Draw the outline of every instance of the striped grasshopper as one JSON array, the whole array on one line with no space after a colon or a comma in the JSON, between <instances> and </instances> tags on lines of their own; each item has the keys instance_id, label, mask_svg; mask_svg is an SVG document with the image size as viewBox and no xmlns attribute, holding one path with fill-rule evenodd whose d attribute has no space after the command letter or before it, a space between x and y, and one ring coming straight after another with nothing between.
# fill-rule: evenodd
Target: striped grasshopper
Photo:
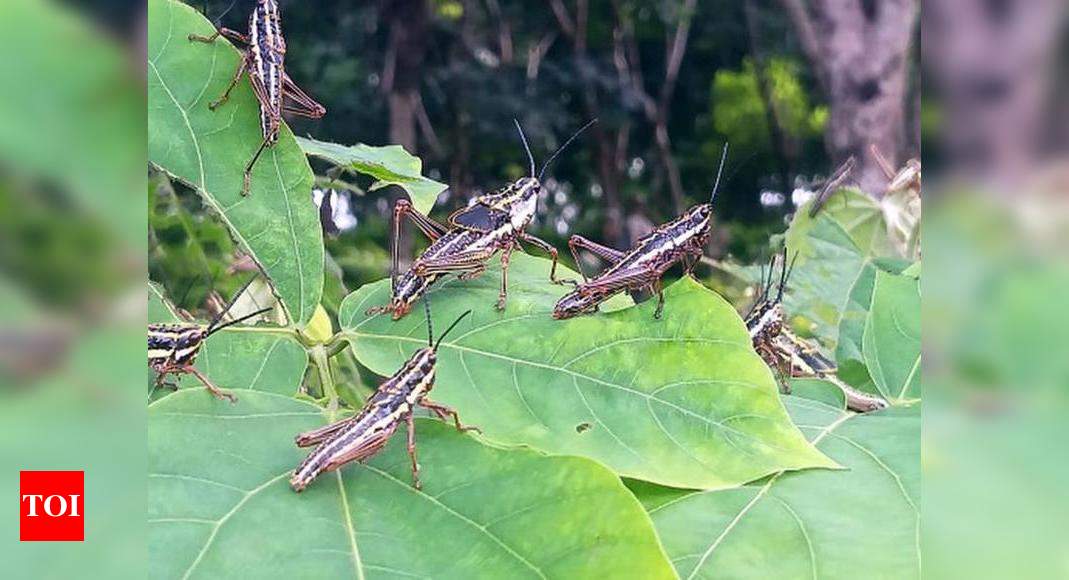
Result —
<instances>
[{"instance_id":1,"label":"striped grasshopper","mask_svg":"<svg viewBox=\"0 0 1069 580\"><path fill-rule=\"evenodd\" d=\"M490 259L501 250L502 280L496 308L503 311L507 302L508 270L511 253L523 240L547 252L552 260L550 280L560 284L556 277L558 253L554 246L524 231L534 216L542 188L541 179L551 163L574 139L595 121L590 121L574 134L551 155L536 176L534 159L522 130L517 122L517 128L529 159L531 175L520 179L497 191L475 198L470 205L451 214L448 219L449 226L443 225L415 210L409 201L402 199L395 204L393 220L393 246L391 276L391 299L388 304L367 309L367 315L390 313L395 321L406 315L415 303L440 277L454 273L462 280L475 279L484 272ZM433 242L413 263L409 270L399 276L399 257L398 252L401 223L406 216Z\"/></svg>"},{"instance_id":2,"label":"striped grasshopper","mask_svg":"<svg viewBox=\"0 0 1069 580\"><path fill-rule=\"evenodd\" d=\"M715 183L709 201L692 207L681 216L658 227L635 243L630 250L623 252L594 242L580 235L573 235L569 240L569 247L584 279L582 283L575 283L575 289L562 297L556 304L553 313L553 318L562 319L597 310L599 305L620 292L644 289L649 289L658 295L658 303L653 317L659 319L663 311L664 299L661 278L667 270L677 263L683 262L685 274L690 275L701 257L711 232L713 202L716 195L728 149L725 144ZM585 249L611 263L608 268L590 280L583 271L578 249Z\"/></svg>"},{"instance_id":3,"label":"striped grasshopper","mask_svg":"<svg viewBox=\"0 0 1069 580\"><path fill-rule=\"evenodd\" d=\"M790 393L787 379L795 377L811 377L826 380L838 386L845 394L848 409L860 412L868 412L886 408L888 404L882 398L856 390L837 377L837 365L808 342L794 334L789 327L782 304L783 294L793 268L795 256L788 265L785 247L780 262L782 266L777 288L773 288L776 261L774 255L770 262L767 279L762 275L762 284L755 302L744 319L755 350L768 365L777 372L782 392ZM777 295L772 296L773 289Z\"/></svg>"},{"instance_id":4,"label":"striped grasshopper","mask_svg":"<svg viewBox=\"0 0 1069 580\"><path fill-rule=\"evenodd\" d=\"M166 381L168 375L192 374L197 377L208 391L217 398L226 399L233 403L237 401L235 396L218 388L201 372L193 365L205 341L216 332L272 310L268 307L223 323L222 320L252 282L250 279L233 297L223 310L206 326L194 323L157 323L148 325L147 342L149 367L157 373L154 388L166 387L177 389L177 384Z\"/></svg>"},{"instance_id":5,"label":"striped grasshopper","mask_svg":"<svg viewBox=\"0 0 1069 580\"><path fill-rule=\"evenodd\" d=\"M403 421L407 427L407 450L411 459L413 487L421 489L415 443L414 411L417 405L426 408L443 420L451 418L457 430L482 432L476 427L462 425L455 410L426 398L434 384L438 347L451 330L470 314L470 310L458 317L435 342L433 336L429 305L425 297L424 301L428 332L428 346L417 350L395 374L379 386L358 414L318 429L296 435L295 442L298 447L318 445L296 468L290 480L291 488L300 493L320 474L334 470L353 461L363 462L379 452Z\"/></svg>"},{"instance_id":6,"label":"striped grasshopper","mask_svg":"<svg viewBox=\"0 0 1069 580\"><path fill-rule=\"evenodd\" d=\"M284 67L286 44L282 34L280 13L277 0L257 0L256 6L250 16L247 35L222 26L211 36L191 34L187 38L192 42L212 43L220 36L245 45L239 65L232 79L222 95L208 106L213 111L228 100L231 92L243 75L247 72L256 98L260 107L260 124L263 141L251 160L246 165L243 174L242 196L248 195L251 182L251 171L265 149L278 142L283 112L315 119L323 117L326 112L325 108L306 94L287 74Z\"/></svg>"}]
</instances>

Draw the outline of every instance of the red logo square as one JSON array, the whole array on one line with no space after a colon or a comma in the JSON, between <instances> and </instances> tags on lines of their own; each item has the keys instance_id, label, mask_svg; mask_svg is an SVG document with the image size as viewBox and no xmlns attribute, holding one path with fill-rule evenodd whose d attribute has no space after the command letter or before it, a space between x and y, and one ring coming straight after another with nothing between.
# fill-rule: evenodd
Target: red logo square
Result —
<instances>
[{"instance_id":1,"label":"red logo square","mask_svg":"<svg viewBox=\"0 0 1069 580\"><path fill-rule=\"evenodd\" d=\"M20 541L84 541L84 471L20 471Z\"/></svg>"}]
</instances>

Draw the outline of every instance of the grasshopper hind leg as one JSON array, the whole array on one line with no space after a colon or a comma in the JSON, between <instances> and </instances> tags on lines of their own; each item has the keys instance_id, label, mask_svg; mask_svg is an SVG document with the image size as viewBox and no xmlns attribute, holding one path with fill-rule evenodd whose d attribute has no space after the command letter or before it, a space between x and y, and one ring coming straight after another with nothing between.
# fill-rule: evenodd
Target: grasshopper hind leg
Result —
<instances>
[{"instance_id":1,"label":"grasshopper hind leg","mask_svg":"<svg viewBox=\"0 0 1069 580\"><path fill-rule=\"evenodd\" d=\"M202 373L194 367L190 365L185 366L182 371L191 373L195 375L212 395L219 399L223 399L227 400L232 404L237 402L237 397L229 392L224 391L216 386Z\"/></svg>"}]
</instances>

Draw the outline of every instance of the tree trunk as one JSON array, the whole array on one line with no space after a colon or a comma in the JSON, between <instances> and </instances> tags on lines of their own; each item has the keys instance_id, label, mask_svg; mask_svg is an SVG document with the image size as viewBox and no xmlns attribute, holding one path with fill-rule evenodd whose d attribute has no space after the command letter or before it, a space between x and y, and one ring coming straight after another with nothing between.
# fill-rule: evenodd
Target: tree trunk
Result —
<instances>
[{"instance_id":1,"label":"tree trunk","mask_svg":"<svg viewBox=\"0 0 1069 580\"><path fill-rule=\"evenodd\" d=\"M394 0L388 2L385 11L389 19L389 40L384 67L382 88L386 92L389 109L389 137L392 144L398 144L414 155L419 155L417 136L417 112L422 75L422 68L426 47L425 43L429 13L429 7L426 0ZM402 235L397 242L402 262L401 267L407 268L415 249L411 233L402 227ZM406 194L399 192L392 196L395 201Z\"/></svg>"},{"instance_id":2,"label":"tree trunk","mask_svg":"<svg viewBox=\"0 0 1069 580\"><path fill-rule=\"evenodd\" d=\"M909 52L919 9L919 0L814 0L812 13L802 0L780 0L795 25L795 30L827 97L830 113L826 134L826 146L835 166L854 155L860 164L855 175L863 190L878 198L884 192L888 179L869 151L873 145L896 167L902 163L906 144L906 118Z\"/></svg>"}]
</instances>

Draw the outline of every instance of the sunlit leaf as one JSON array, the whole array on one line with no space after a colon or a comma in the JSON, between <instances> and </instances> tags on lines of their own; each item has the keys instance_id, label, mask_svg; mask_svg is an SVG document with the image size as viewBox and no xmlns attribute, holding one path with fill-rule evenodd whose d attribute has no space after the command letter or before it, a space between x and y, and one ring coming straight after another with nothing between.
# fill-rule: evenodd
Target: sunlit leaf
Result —
<instances>
[{"instance_id":1,"label":"sunlit leaf","mask_svg":"<svg viewBox=\"0 0 1069 580\"><path fill-rule=\"evenodd\" d=\"M814 470L776 475L765 481L730 490L694 492L661 488L647 484L631 486L647 508L675 568L682 579L701 578L918 578L920 574L920 407L892 409L862 416L815 401L792 396L784 398L793 418L819 449L845 466L846 470Z\"/></svg>"},{"instance_id":2,"label":"sunlit leaf","mask_svg":"<svg viewBox=\"0 0 1069 580\"><path fill-rule=\"evenodd\" d=\"M313 176L303 153L285 125L277 145L265 150L253 173L249 196L240 196L243 169L262 141L259 122L259 108L247 79L241 80L228 101L213 112L207 104L222 94L239 63L239 52L224 39L208 44L190 42L186 37L191 33L206 35L215 31L211 23L191 7L173 0L150 0L148 14L148 75L149 111L148 151L150 161L175 178L196 189L207 204L220 215L232 233L270 277L277 292L296 324L307 322L319 302L323 281L324 252L317 210L311 198Z\"/></svg>"},{"instance_id":3,"label":"sunlit leaf","mask_svg":"<svg viewBox=\"0 0 1069 580\"><path fill-rule=\"evenodd\" d=\"M526 449L507 450L490 448L436 420L422 419L415 422L423 491L413 489L403 433L397 433L387 447L365 465L353 464L322 476L300 495L287 485L293 469L307 452L293 445L294 434L323 425L326 417L314 405L278 395L241 391L237 405L223 404L187 391L174 395L151 407L148 438L149 492L149 554L154 578L282 577L363 578L435 577L440 578L673 578L673 573L643 508L610 471L592 461L574 457L548 457Z\"/></svg>"},{"instance_id":4,"label":"sunlit leaf","mask_svg":"<svg viewBox=\"0 0 1069 580\"><path fill-rule=\"evenodd\" d=\"M422 161L407 152L399 145L376 147L360 144L348 146L300 137L296 139L306 154L324 159L332 163L370 176L377 180L372 190L388 185L397 185L403 188L411 198L415 209L425 214L430 212L438 195L448 187L446 185L422 176Z\"/></svg>"},{"instance_id":5,"label":"sunlit leaf","mask_svg":"<svg viewBox=\"0 0 1069 580\"><path fill-rule=\"evenodd\" d=\"M507 311L495 311L500 272L492 268L477 281L447 281L431 295L436 329L441 329L467 309L475 311L442 343L434 397L458 409L464 421L481 427L488 438L505 443L522 443L548 452L580 455L597 459L623 475L679 487L718 488L734 486L782 470L835 465L808 445L786 415L770 371L753 350L744 325L730 304L689 277L666 288L667 306L662 320L652 318L656 299L625 310L559 321L549 316L556 299L567 290L548 282L549 261L518 255L513 258ZM381 281L364 287L345 299L338 319L361 362L379 374L391 375L414 350L426 344L425 321L418 313L395 322L386 317L366 317L365 309L388 300L389 281Z\"/></svg>"}]
</instances>

